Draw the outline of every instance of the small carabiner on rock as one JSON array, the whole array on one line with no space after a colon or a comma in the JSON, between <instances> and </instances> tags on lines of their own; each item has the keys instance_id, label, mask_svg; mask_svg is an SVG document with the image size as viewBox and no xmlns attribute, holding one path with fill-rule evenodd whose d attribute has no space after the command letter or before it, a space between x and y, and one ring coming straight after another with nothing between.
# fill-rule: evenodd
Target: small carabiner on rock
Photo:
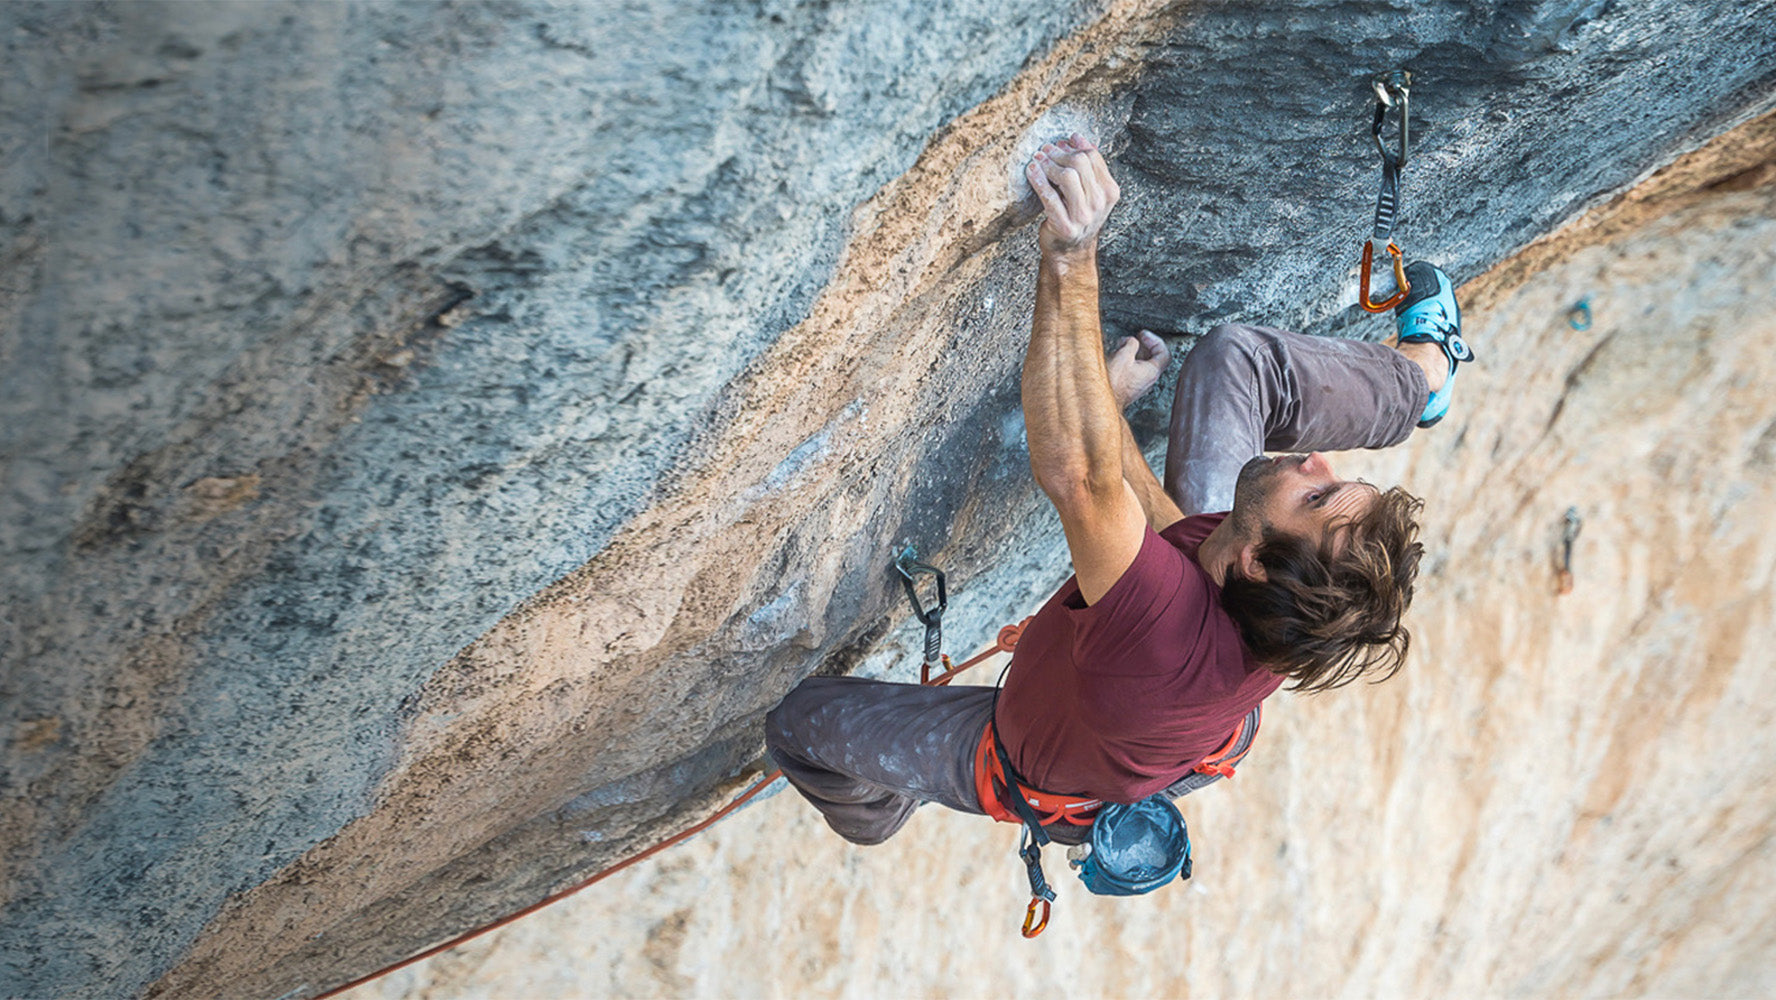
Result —
<instances>
[{"instance_id":1,"label":"small carabiner on rock","mask_svg":"<svg viewBox=\"0 0 1776 1000\"><path fill-rule=\"evenodd\" d=\"M1384 163L1397 169L1403 169L1408 161L1410 143L1409 104L1411 74L1402 68L1373 77L1372 86L1377 98L1372 125L1372 137ZM1398 130L1397 151L1390 151L1381 139L1387 111L1398 106Z\"/></svg>"},{"instance_id":2,"label":"small carabiner on rock","mask_svg":"<svg viewBox=\"0 0 1776 1000\"><path fill-rule=\"evenodd\" d=\"M1559 594L1564 595L1570 593L1575 585L1572 570L1572 561L1574 545L1583 525L1583 520L1576 506L1568 508L1563 518L1562 555L1560 567L1557 573L1557 589Z\"/></svg>"},{"instance_id":3,"label":"small carabiner on rock","mask_svg":"<svg viewBox=\"0 0 1776 1000\"><path fill-rule=\"evenodd\" d=\"M943 571L919 561L913 548L909 545L895 559L894 568L899 576L915 615L923 623L930 624L933 619L940 619L947 606L947 595L946 578ZM915 575L932 575L936 582L936 604L929 608L924 607L915 588Z\"/></svg>"},{"instance_id":4,"label":"small carabiner on rock","mask_svg":"<svg viewBox=\"0 0 1776 1000\"><path fill-rule=\"evenodd\" d=\"M1371 274L1374 252L1373 247L1374 239L1365 241L1362 251L1359 304L1368 312L1377 313L1387 311L1402 302L1410 291L1411 286L1406 276L1403 261L1403 250L1391 240L1387 242L1386 249L1393 259L1393 268L1397 290L1393 295L1380 302L1372 301L1370 292Z\"/></svg>"},{"instance_id":5,"label":"small carabiner on rock","mask_svg":"<svg viewBox=\"0 0 1776 1000\"><path fill-rule=\"evenodd\" d=\"M925 626L924 659L921 669L921 683L928 683L935 670L941 670L945 667L941 653L942 635L942 618L947 606L946 578L943 571L917 560L914 550L909 546L895 559L894 568L899 576L905 593L912 606L915 617ZM924 606L917 592L915 575L926 574L936 577L936 603L929 607Z\"/></svg>"},{"instance_id":6,"label":"small carabiner on rock","mask_svg":"<svg viewBox=\"0 0 1776 1000\"><path fill-rule=\"evenodd\" d=\"M1022 927L1022 936L1026 938L1033 938L1040 934L1046 927L1050 917L1051 905L1050 901L1039 896L1035 896L1030 900ZM1039 904L1041 908L1040 921L1037 920L1037 912Z\"/></svg>"}]
</instances>

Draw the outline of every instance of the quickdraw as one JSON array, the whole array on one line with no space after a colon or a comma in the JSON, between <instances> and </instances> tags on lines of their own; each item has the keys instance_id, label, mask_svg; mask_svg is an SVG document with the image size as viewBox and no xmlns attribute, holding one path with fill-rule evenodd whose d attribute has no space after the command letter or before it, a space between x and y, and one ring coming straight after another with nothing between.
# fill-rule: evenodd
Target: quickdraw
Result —
<instances>
[{"instance_id":1,"label":"quickdraw","mask_svg":"<svg viewBox=\"0 0 1776 1000\"><path fill-rule=\"evenodd\" d=\"M1400 212L1400 179L1409 156L1410 142L1409 101L1411 74L1403 69L1375 76L1372 86L1377 98L1371 129L1373 140L1383 162L1382 177L1377 199L1372 236L1362 246L1359 305L1369 312L1380 313L1392 308L1405 299L1411 288L1404 271L1403 250L1392 237ZM1395 294L1379 302L1372 300L1370 289L1371 275L1376 241L1382 241L1391 257L1396 286ZM1397 149L1391 151L1382 137L1388 110L1398 108Z\"/></svg>"},{"instance_id":2,"label":"quickdraw","mask_svg":"<svg viewBox=\"0 0 1776 1000\"><path fill-rule=\"evenodd\" d=\"M1026 826L1023 832L1019 853L1026 866L1032 897L1027 907L1021 930L1023 938L1034 938L1046 928L1056 894L1047 884L1040 862L1040 846L1048 840L1040 829ZM1039 905L1041 912L1038 922L1037 912Z\"/></svg>"},{"instance_id":3,"label":"quickdraw","mask_svg":"<svg viewBox=\"0 0 1776 1000\"><path fill-rule=\"evenodd\" d=\"M992 751L1000 765L1007 787L1017 791L1009 796L1012 807L1023 828L1018 854L1025 866L1032 897L1027 907L1021 933L1026 938L1033 938L1045 930L1056 893L1048 884L1041 865L1041 847L1050 843L1051 839L1042 822L1022 792L1024 787L1016 779L1016 772L1002 743L997 739L996 722L990 722L987 728L992 738ZM1036 922L1037 908L1041 906L1041 921Z\"/></svg>"},{"instance_id":4,"label":"quickdraw","mask_svg":"<svg viewBox=\"0 0 1776 1000\"><path fill-rule=\"evenodd\" d=\"M921 684L931 685L932 669L941 667L944 672L950 671L949 657L941 653L942 633L942 616L947 607L946 575L940 570L917 560L914 549L909 546L901 552L895 561L894 566L916 617L925 627L924 658L921 669ZM919 575L935 576L936 602L928 608L924 605L918 595L915 578Z\"/></svg>"}]
</instances>

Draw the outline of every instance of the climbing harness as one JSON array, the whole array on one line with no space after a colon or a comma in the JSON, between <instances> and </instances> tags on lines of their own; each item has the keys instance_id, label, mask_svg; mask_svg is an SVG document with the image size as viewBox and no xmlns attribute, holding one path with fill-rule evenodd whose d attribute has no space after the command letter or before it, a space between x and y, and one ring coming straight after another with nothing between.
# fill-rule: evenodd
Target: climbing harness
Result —
<instances>
[{"instance_id":1,"label":"climbing harness","mask_svg":"<svg viewBox=\"0 0 1776 1000\"><path fill-rule=\"evenodd\" d=\"M995 707L976 747L974 766L975 791L982 811L997 821L1022 825L1017 853L1025 868L1031 892L1021 929L1022 936L1032 939L1046 929L1057 895L1042 869L1040 849L1053 841L1047 828L1057 824L1090 830L1090 843L1102 846L1075 866L1083 883L1095 894L1127 895L1146 892L1190 875L1188 831L1182 817L1164 793L1128 806L1085 796L1058 795L1036 788L1018 776L995 726L997 690L1003 684L1008 664L995 687ZM943 686L959 673L1000 652L1014 652L1030 618L1000 629L994 645L957 667L941 651L941 620L948 603L944 572L919 560L910 546L898 554L893 565L916 618L925 626L924 660L921 670L921 685ZM1255 707L1221 746L1194 766L1191 773L1229 778L1249 748L1262 714ZM929 604L918 595L918 577L931 576L935 581L936 602Z\"/></svg>"},{"instance_id":2,"label":"climbing harness","mask_svg":"<svg viewBox=\"0 0 1776 1000\"><path fill-rule=\"evenodd\" d=\"M985 728L975 756L975 785L982 807L991 818L1001 822L1021 822L1020 818L1004 804L1012 785L1006 767L1008 759L1000 755L995 726L991 724ZM1045 792L1024 783L1020 778L1017 786L1021 797L1038 816L1040 824L1045 826L1060 822L1078 826L1091 825L1093 813L1103 804L1101 800L1082 796L1068 796ZM1254 707L1220 746L1192 768L1190 773L1230 779L1235 776L1237 766L1248 752L1261 721L1261 707Z\"/></svg>"},{"instance_id":3,"label":"climbing harness","mask_svg":"<svg viewBox=\"0 0 1776 1000\"><path fill-rule=\"evenodd\" d=\"M1368 312L1379 313L1392 308L1404 299L1410 290L1402 249L1393 237L1401 206L1400 188L1401 174L1408 160L1410 145L1409 102L1411 73L1400 69L1376 76L1371 83L1377 99L1371 129L1372 137L1382 160L1382 175L1377 198L1372 236L1364 242L1362 250L1359 304ZM1397 291L1386 299L1378 302L1371 299L1370 284L1376 241L1382 241L1391 258ZM1388 110L1398 108L1397 148L1391 151L1382 137Z\"/></svg>"},{"instance_id":4,"label":"climbing harness","mask_svg":"<svg viewBox=\"0 0 1776 1000\"><path fill-rule=\"evenodd\" d=\"M1190 843L1184 819L1163 791L1133 804L1108 803L1085 797L1056 795L1031 788L1018 775L997 732L996 720L990 720L977 755L976 782L982 808L997 820L1021 823L1018 855L1024 863L1031 893L1020 933L1027 939L1039 935L1047 926L1056 893L1048 884L1041 862L1041 848L1052 841L1046 827L1057 824L1089 828L1090 851L1075 866L1088 891L1103 895L1133 895L1153 891L1175 880L1190 878ZM1014 815L1007 815L1007 799Z\"/></svg>"},{"instance_id":5,"label":"climbing harness","mask_svg":"<svg viewBox=\"0 0 1776 1000\"><path fill-rule=\"evenodd\" d=\"M1014 811L1019 800L1030 808L1039 827L1059 822L1078 826L1089 826L1102 801L1091 797L1057 795L1036 789L1013 777L1015 769L1008 770L1008 759L997 737L995 725L990 723L984 730L975 755L975 786L982 807L991 818L1001 822L1023 822L1022 818ZM1015 779L1018 793L1010 791ZM1008 798L1014 803L1010 808L1005 804Z\"/></svg>"},{"instance_id":6,"label":"climbing harness","mask_svg":"<svg viewBox=\"0 0 1776 1000\"><path fill-rule=\"evenodd\" d=\"M1052 841L1046 828L1057 825L1090 828L1089 850L1084 859L1073 863L1088 890L1099 895L1132 895L1148 892L1191 875L1189 830L1166 790L1133 804L1107 803L1095 798L1049 793L1031 786L1017 774L996 728L996 693L994 710L975 754L975 786L982 809L994 820L1022 824L1018 855L1024 863L1032 894L1021 931L1026 938L1035 937L1046 927L1055 895L1041 868L1041 848ZM1261 720L1261 710L1255 707L1221 746L1193 767L1191 773L1231 779L1250 746Z\"/></svg>"},{"instance_id":7,"label":"climbing harness","mask_svg":"<svg viewBox=\"0 0 1776 1000\"><path fill-rule=\"evenodd\" d=\"M1235 775L1235 768L1248 753L1261 723L1262 705L1253 708L1223 744L1192 769L1194 773L1232 779Z\"/></svg>"}]
</instances>

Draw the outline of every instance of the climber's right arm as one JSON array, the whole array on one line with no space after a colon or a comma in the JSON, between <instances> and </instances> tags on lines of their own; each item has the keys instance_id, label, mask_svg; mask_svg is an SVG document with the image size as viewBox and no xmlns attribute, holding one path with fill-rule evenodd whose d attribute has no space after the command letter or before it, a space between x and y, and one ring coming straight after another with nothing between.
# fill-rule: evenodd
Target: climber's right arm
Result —
<instances>
[{"instance_id":1,"label":"climber's right arm","mask_svg":"<svg viewBox=\"0 0 1776 1000\"><path fill-rule=\"evenodd\" d=\"M1147 520L1138 497L1123 475L1123 420L1108 378L1098 311L1097 236L1120 193L1096 149L1076 135L1073 146L1045 147L1027 173L1046 214L1038 235L1041 252L1032 332L1022 377L1022 401L1034 478L1059 511L1082 596L1088 604L1100 599L1132 564L1144 540Z\"/></svg>"}]
</instances>

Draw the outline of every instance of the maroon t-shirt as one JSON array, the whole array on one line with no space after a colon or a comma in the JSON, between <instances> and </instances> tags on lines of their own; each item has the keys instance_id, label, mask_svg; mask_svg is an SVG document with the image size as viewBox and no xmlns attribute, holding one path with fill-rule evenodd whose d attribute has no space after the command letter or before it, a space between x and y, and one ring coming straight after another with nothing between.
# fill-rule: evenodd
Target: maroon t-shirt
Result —
<instances>
[{"instance_id":1,"label":"maroon t-shirt","mask_svg":"<svg viewBox=\"0 0 1776 1000\"><path fill-rule=\"evenodd\" d=\"M1250 710L1282 684L1284 678L1250 662L1236 627L1222 608L1220 589L1195 560L1199 546L1226 514L1190 516L1157 534L1149 528L1134 563L1098 602L1087 607L1073 577L1038 612L1021 635L997 707L997 723L1014 765L1027 783L1056 794L1085 795L1117 802L1134 802L1167 788L1223 743Z\"/></svg>"}]
</instances>

